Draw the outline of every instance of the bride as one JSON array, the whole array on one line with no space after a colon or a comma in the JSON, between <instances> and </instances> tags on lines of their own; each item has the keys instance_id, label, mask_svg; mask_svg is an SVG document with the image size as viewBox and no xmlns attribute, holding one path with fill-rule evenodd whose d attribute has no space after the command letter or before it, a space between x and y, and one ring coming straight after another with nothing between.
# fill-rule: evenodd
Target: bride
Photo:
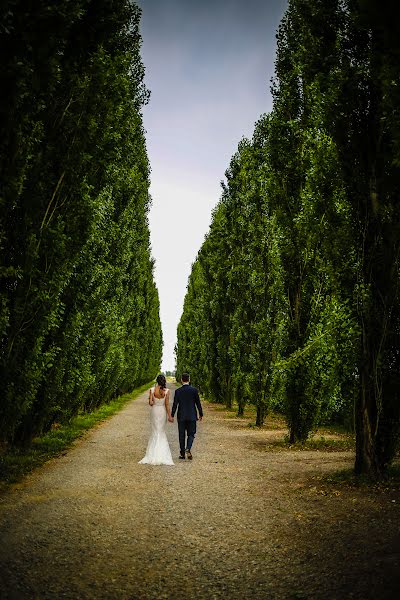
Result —
<instances>
[{"instance_id":1,"label":"bride","mask_svg":"<svg viewBox=\"0 0 400 600\"><path fill-rule=\"evenodd\" d=\"M147 447L146 454L139 464L166 465L174 465L170 449L165 430L166 421L171 419L169 403L169 391L166 386L166 379L164 375L158 375L155 387L150 389L149 396L151 432Z\"/></svg>"}]
</instances>

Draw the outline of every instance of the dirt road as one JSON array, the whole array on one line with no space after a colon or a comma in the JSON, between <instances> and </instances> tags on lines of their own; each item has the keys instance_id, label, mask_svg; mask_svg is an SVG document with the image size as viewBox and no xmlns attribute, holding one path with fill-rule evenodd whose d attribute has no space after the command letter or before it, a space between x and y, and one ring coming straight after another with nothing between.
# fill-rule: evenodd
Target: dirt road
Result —
<instances>
[{"instance_id":1,"label":"dirt road","mask_svg":"<svg viewBox=\"0 0 400 600\"><path fill-rule=\"evenodd\" d=\"M286 450L265 452L265 441L277 432L253 430L240 420L228 419L224 412L205 404L205 419L199 426L193 450L194 461L178 461L177 424L167 426L175 466L151 466L137 464L144 454L149 433L149 413L147 394L143 394L120 412L81 439L65 455L48 462L0 498L0 586L2 599L144 599L292 599L395 598L400 587L399 550L399 497L354 489L341 489L321 483L320 477L326 473L351 466L353 458L349 452L297 452Z\"/></svg>"}]
</instances>

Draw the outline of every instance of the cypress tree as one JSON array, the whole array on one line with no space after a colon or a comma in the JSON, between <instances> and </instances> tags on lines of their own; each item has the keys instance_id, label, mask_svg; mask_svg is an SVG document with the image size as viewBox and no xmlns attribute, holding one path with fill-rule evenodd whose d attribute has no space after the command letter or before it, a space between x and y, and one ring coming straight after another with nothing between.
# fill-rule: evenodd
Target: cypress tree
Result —
<instances>
[{"instance_id":1,"label":"cypress tree","mask_svg":"<svg viewBox=\"0 0 400 600\"><path fill-rule=\"evenodd\" d=\"M227 172L227 181L215 216L223 214L226 228L212 243L215 221L197 259L202 265L213 265L212 279L203 266L204 282L201 295L191 294L191 282L178 335L177 354L182 365L188 356L180 338L192 329L193 302L200 302L203 323L196 322L199 345L209 353L210 382L223 372L223 388L215 395L215 386L210 385L210 397L222 398L231 384L242 412L245 399L257 405L257 424L261 425L270 405L285 412L291 441L305 440L318 424L335 416L349 414L354 406L356 441L355 471L380 476L395 454L399 439L399 268L400 210L397 198L400 186L398 113L400 109L398 28L392 4L383 12L374 0L335 2L324 0L291 0L279 28L273 111L257 123L252 141L242 141ZM212 331L212 344L207 337L202 332Z\"/></svg>"},{"instance_id":2,"label":"cypress tree","mask_svg":"<svg viewBox=\"0 0 400 600\"><path fill-rule=\"evenodd\" d=\"M2 438L23 441L48 428L54 420L68 417L81 409L92 407L153 377L159 367L161 352L161 333L158 310L158 296L154 285L147 217L149 205L149 169L140 109L149 97L143 83L144 69L140 58L139 9L127 0L92 0L31 3L16 1L6 3L6 17L1 42L2 58L1 140L0 145L2 278L1 322Z\"/></svg>"}]
</instances>

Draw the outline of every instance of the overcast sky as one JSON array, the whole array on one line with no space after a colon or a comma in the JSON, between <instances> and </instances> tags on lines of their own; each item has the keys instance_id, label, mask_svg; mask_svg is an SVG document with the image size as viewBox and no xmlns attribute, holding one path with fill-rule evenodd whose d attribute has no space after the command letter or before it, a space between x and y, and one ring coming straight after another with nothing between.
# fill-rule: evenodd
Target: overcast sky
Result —
<instances>
[{"instance_id":1,"label":"overcast sky","mask_svg":"<svg viewBox=\"0 0 400 600\"><path fill-rule=\"evenodd\" d=\"M173 370L175 365L174 350L176 330L181 314L190 270L210 225L212 210L220 198L220 183L241 138L251 137L255 123L261 114L271 110L270 80L273 75L276 45L275 33L287 5L287 0L137 0L142 12L141 31L143 40L142 57L146 70L146 84L151 93L150 101L143 111L148 151L151 167L151 193L153 201L150 218L152 252L156 262L155 277L160 297L164 345L163 370Z\"/></svg>"}]
</instances>

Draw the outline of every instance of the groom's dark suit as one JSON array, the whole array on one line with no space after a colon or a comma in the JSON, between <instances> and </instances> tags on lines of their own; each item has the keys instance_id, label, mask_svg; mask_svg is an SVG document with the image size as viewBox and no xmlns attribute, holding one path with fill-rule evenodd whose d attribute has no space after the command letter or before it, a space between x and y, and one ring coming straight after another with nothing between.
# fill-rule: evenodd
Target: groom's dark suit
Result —
<instances>
[{"instance_id":1,"label":"groom's dark suit","mask_svg":"<svg viewBox=\"0 0 400 600\"><path fill-rule=\"evenodd\" d=\"M202 418L203 412L197 388L189 384L184 384L175 391L174 401L171 413L173 418L177 409L180 450L182 456L185 454L185 449L191 450L196 431L197 411ZM185 445L186 432L187 434L187 442Z\"/></svg>"}]
</instances>

